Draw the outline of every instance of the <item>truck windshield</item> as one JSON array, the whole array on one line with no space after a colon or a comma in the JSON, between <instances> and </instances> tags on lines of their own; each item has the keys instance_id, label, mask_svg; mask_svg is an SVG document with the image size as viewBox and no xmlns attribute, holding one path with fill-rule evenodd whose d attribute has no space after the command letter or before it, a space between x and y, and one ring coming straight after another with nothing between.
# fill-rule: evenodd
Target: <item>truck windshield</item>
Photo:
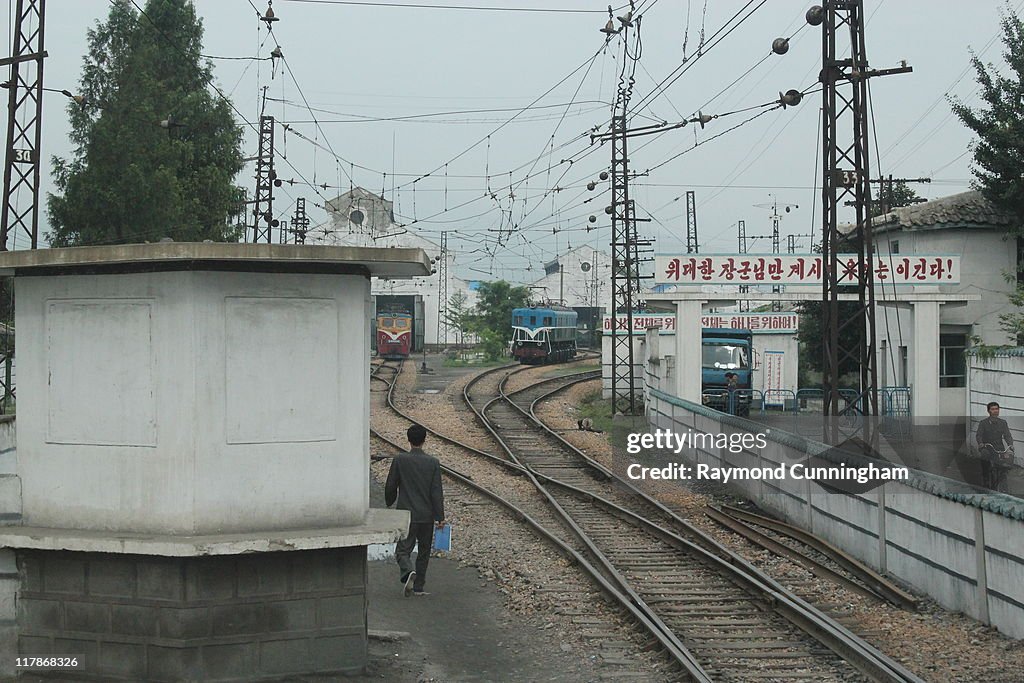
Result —
<instances>
[{"instance_id":1,"label":"truck windshield","mask_svg":"<svg viewBox=\"0 0 1024 683\"><path fill-rule=\"evenodd\" d=\"M741 369L746 369L748 365L747 353L745 347L725 344L704 344L702 350L702 362L703 368L714 369L726 369L730 370Z\"/></svg>"}]
</instances>

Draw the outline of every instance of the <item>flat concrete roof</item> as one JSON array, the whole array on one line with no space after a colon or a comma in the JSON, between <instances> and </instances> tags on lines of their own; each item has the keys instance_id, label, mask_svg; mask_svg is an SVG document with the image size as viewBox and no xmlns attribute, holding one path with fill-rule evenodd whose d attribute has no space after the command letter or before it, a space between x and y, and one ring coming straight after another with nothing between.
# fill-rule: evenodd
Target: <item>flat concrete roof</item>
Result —
<instances>
[{"instance_id":1,"label":"flat concrete roof","mask_svg":"<svg viewBox=\"0 0 1024 683\"><path fill-rule=\"evenodd\" d=\"M405 537L408 531L409 513L401 510L369 509L361 525L328 528L189 536L131 533L108 531L63 529L25 526L0 526L0 547L28 549L186 557L214 555L232 555L261 552L295 551L362 546L380 543L392 543Z\"/></svg>"},{"instance_id":2,"label":"flat concrete roof","mask_svg":"<svg viewBox=\"0 0 1024 683\"><path fill-rule=\"evenodd\" d=\"M431 272L431 260L421 248L378 248L314 245L297 245L196 242L158 242L158 243L37 249L0 252L0 274L5 276L113 272L145 272L157 270L208 270L342 274L353 273L386 277L405 277L428 276Z\"/></svg>"}]
</instances>

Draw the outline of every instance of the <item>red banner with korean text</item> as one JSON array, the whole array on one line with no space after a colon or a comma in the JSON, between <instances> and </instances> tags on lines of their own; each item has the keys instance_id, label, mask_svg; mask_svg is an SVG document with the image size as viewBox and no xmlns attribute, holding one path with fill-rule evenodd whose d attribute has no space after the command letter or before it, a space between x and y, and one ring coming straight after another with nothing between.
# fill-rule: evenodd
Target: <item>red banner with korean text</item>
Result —
<instances>
[{"instance_id":1,"label":"red banner with korean text","mask_svg":"<svg viewBox=\"0 0 1024 683\"><path fill-rule=\"evenodd\" d=\"M823 276L822 255L758 255L736 254L697 256L698 255L659 255L655 257L655 284L712 284L821 285ZM875 258L873 271L875 284L916 285L954 285L960 283L960 257L940 255L888 255ZM854 282L858 276L860 268L857 255L841 255L837 258L840 282Z\"/></svg>"},{"instance_id":2,"label":"red banner with korean text","mask_svg":"<svg viewBox=\"0 0 1024 683\"><path fill-rule=\"evenodd\" d=\"M798 331L798 314L794 312L767 312L763 313L732 313L704 314L701 319L701 328L718 328L748 330L758 333L792 334ZM675 315L670 314L634 314L632 334L641 336L650 327L659 328L662 334L674 334L676 327ZM620 315L615 320L615 327L621 335L628 328L628 317ZM602 329L605 335L610 335L613 325L612 316L604 316Z\"/></svg>"}]
</instances>

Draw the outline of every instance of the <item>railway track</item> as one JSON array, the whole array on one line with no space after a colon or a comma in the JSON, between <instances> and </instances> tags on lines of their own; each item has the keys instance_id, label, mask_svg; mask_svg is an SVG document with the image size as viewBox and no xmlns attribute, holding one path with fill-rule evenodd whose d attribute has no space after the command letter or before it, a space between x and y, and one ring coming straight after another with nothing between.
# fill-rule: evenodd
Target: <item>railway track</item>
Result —
<instances>
[{"instance_id":1,"label":"railway track","mask_svg":"<svg viewBox=\"0 0 1024 683\"><path fill-rule=\"evenodd\" d=\"M441 438L529 477L540 496L517 507L517 514L531 519L536 530L540 518L548 521L541 533L574 559L653 636L690 681L878 680L883 681L919 681L915 676L794 595L736 555L575 448L535 418L536 403L572 384L595 377L594 373L549 379L516 392L507 391L508 379L519 371L503 367L480 374L466 386L463 398L502 449L504 459L435 433ZM401 415L392 398L394 382L388 388L388 404Z\"/></svg>"}]
</instances>

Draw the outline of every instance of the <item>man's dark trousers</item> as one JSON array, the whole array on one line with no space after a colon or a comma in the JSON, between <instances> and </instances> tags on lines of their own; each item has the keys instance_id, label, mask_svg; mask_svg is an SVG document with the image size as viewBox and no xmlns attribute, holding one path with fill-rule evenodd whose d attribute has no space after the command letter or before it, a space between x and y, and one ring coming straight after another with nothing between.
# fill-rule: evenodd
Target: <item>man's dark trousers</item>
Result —
<instances>
[{"instance_id":1,"label":"man's dark trousers","mask_svg":"<svg viewBox=\"0 0 1024 683\"><path fill-rule=\"evenodd\" d=\"M413 590L421 591L424 586L426 573L432 547L434 522L410 522L408 536L396 543L396 558L403 578L414 569L411 556L414 546L419 547L415 564L416 577L414 581Z\"/></svg>"}]
</instances>

